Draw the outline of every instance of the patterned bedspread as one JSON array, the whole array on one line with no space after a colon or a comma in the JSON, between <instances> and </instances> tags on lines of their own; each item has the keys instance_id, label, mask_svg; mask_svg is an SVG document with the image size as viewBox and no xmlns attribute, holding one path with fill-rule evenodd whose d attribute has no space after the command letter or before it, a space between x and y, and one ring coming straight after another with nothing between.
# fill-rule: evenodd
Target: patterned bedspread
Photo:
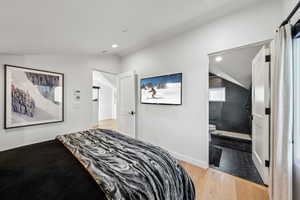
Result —
<instances>
[{"instance_id":1,"label":"patterned bedspread","mask_svg":"<svg viewBox=\"0 0 300 200\"><path fill-rule=\"evenodd\" d=\"M59 136L56 138L63 143L84 166L92 176L106 195L108 200L195 200L195 192L193 182L184 169L179 165L177 161L164 150L158 147L133 139L112 131L96 129Z\"/></svg>"}]
</instances>

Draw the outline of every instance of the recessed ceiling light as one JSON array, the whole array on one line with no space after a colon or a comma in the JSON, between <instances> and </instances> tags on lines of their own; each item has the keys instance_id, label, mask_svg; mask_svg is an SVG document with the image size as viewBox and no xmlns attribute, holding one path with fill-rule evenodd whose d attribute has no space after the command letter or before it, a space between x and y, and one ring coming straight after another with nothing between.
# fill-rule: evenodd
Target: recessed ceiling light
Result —
<instances>
[{"instance_id":1,"label":"recessed ceiling light","mask_svg":"<svg viewBox=\"0 0 300 200\"><path fill-rule=\"evenodd\" d=\"M120 46L118 44L114 44L113 43L112 48L118 48Z\"/></svg>"},{"instance_id":2,"label":"recessed ceiling light","mask_svg":"<svg viewBox=\"0 0 300 200\"><path fill-rule=\"evenodd\" d=\"M218 56L215 58L216 62L221 62L223 59L223 57L219 56Z\"/></svg>"}]
</instances>

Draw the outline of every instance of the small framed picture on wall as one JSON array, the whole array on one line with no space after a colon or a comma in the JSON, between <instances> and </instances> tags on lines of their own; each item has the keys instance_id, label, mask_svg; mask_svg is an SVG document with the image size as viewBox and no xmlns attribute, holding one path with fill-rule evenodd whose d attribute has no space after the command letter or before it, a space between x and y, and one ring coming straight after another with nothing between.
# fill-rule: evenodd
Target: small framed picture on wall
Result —
<instances>
[{"instance_id":1,"label":"small framed picture on wall","mask_svg":"<svg viewBox=\"0 0 300 200\"><path fill-rule=\"evenodd\" d=\"M10 65L4 65L5 71L5 76L4 80L5 92L4 98L5 103L4 112L5 110L4 123L5 129L37 125L60 122L64 122L64 74L60 73L45 71Z\"/></svg>"}]
</instances>

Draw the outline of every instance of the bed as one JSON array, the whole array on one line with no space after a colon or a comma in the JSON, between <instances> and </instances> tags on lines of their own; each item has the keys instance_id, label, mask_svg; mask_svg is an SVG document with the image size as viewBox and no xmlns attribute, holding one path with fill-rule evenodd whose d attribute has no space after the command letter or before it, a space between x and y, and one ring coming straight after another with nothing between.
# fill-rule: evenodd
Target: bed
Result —
<instances>
[{"instance_id":1,"label":"bed","mask_svg":"<svg viewBox=\"0 0 300 200\"><path fill-rule=\"evenodd\" d=\"M121 134L108 130L95 129L91 130L58 136L55 140L27 146L11 150L0 152L0 200L28 199L32 200L39 199L71 200L80 199L96 200L134 199L138 200L142 199L173 200L195 200L195 194L194 186L191 179L182 167L167 152L160 148L125 136Z\"/></svg>"}]
</instances>

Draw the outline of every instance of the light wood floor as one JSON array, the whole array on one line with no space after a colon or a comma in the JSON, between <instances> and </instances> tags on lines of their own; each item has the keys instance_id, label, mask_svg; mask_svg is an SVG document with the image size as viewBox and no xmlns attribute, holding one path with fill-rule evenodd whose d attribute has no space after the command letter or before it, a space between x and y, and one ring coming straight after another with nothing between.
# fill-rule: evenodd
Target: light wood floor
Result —
<instances>
[{"instance_id":1,"label":"light wood floor","mask_svg":"<svg viewBox=\"0 0 300 200\"><path fill-rule=\"evenodd\" d=\"M185 162L181 162L181 165L185 168L192 178L195 185L196 193L196 200L269 200L268 195L268 189L262 186L240 178L232 176L228 174L212 169L204 169L190 164Z\"/></svg>"}]
</instances>

